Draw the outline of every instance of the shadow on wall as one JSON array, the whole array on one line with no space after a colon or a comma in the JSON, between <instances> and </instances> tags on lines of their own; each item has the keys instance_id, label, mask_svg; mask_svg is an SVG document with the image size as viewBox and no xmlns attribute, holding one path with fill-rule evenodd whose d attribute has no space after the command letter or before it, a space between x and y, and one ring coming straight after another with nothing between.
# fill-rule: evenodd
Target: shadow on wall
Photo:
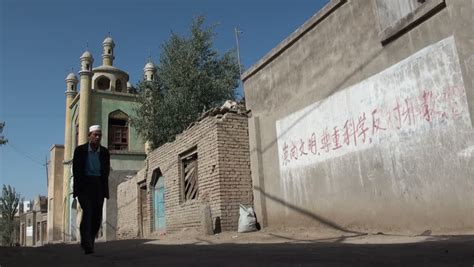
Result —
<instances>
[{"instance_id":1,"label":"shadow on wall","mask_svg":"<svg viewBox=\"0 0 474 267\"><path fill-rule=\"evenodd\" d=\"M362 235L366 235L369 233L360 232L347 229L319 215L313 213L307 210L301 208L295 205L288 203L282 199L267 193L262 189L260 187L254 186L254 190L256 190L260 192L264 197L274 201L294 211L312 219L322 224L331 228L339 230L343 232L357 234Z\"/></svg>"},{"instance_id":2,"label":"shadow on wall","mask_svg":"<svg viewBox=\"0 0 474 267\"><path fill-rule=\"evenodd\" d=\"M383 52L383 47L381 46L376 49L374 49L371 55L367 57L367 59L359 65L354 67L352 71L330 89L326 95L319 100L319 104L314 106L304 114L285 130L278 135L275 139L271 140L263 147L261 138L262 134L260 130L260 120L259 116L255 116L256 129L254 135L251 137L249 131L249 138L256 138L256 144L254 148L250 147L250 156L255 155L256 154L259 159L257 160L259 180L260 180L259 185L262 187L254 187L254 189L260 191L262 195L281 203L282 204L288 206L284 201L273 196L270 196L265 193L265 179L262 167L262 158L265 153L277 143L279 138L284 135L289 131L304 118L310 114L322 104L331 96L341 90L341 87L357 74L363 70L363 68L378 58ZM325 219L294 206L294 209L310 217L315 216L315 220L321 220L322 223L327 221L327 225L331 225L331 223ZM265 197L261 197L263 219L261 223L264 227L266 224L266 210ZM334 224L336 229L340 229L342 228ZM366 77L362 77L361 80L368 78Z\"/></svg>"}]
</instances>

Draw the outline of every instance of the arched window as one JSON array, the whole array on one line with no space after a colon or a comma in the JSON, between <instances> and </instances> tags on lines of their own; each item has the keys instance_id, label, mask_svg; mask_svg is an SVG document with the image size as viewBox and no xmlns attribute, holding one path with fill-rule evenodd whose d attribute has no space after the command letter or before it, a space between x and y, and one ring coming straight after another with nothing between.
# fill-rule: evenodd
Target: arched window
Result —
<instances>
[{"instance_id":1,"label":"arched window","mask_svg":"<svg viewBox=\"0 0 474 267\"><path fill-rule=\"evenodd\" d=\"M115 91L120 92L122 92L123 91L122 84L121 80L116 80Z\"/></svg>"},{"instance_id":2,"label":"arched window","mask_svg":"<svg viewBox=\"0 0 474 267\"><path fill-rule=\"evenodd\" d=\"M100 90L106 90L110 88L110 79L104 76L100 76L102 77L97 78L96 83L96 88Z\"/></svg>"},{"instance_id":3,"label":"arched window","mask_svg":"<svg viewBox=\"0 0 474 267\"><path fill-rule=\"evenodd\" d=\"M108 123L108 148L111 150L128 150L129 140L129 116L121 110L117 110L109 114Z\"/></svg>"}]
</instances>

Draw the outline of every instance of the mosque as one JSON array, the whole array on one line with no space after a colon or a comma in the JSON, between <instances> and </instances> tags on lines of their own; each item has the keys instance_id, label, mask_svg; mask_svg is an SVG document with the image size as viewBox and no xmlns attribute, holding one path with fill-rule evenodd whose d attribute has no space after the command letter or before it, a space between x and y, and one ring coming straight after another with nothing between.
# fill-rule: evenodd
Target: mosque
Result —
<instances>
[{"instance_id":1,"label":"mosque","mask_svg":"<svg viewBox=\"0 0 474 267\"><path fill-rule=\"evenodd\" d=\"M73 72L66 76L65 136L64 146L55 144L51 149L52 154L58 155L57 150L64 150L62 162L49 167L57 173L62 173L62 177L48 177L48 200L50 204L48 220L48 241L73 241L78 239L78 232L80 208L76 200L72 196L72 158L75 147L88 141L88 126L95 124L102 125L102 145L110 149L111 161L111 172L109 178L110 198L104 202L103 222L99 237L103 240L114 240L117 223L117 185L126 180L144 167L144 161L146 157L144 140L138 135L137 131L130 123L130 118L134 113L134 106L139 103L135 89L130 85L128 73L112 65L115 58L114 52L115 44L111 37L107 37L103 42L102 65L93 68L94 59L90 51L85 51L80 58L79 80ZM153 63L149 61L144 68L144 80L154 80L156 75L156 69Z\"/></svg>"}]
</instances>

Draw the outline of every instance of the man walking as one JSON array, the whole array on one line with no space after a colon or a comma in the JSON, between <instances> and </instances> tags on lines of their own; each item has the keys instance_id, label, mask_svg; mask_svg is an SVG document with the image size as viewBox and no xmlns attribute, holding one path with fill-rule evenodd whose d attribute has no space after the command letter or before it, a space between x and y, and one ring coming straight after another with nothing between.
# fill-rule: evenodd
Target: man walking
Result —
<instances>
[{"instance_id":1,"label":"man walking","mask_svg":"<svg viewBox=\"0 0 474 267\"><path fill-rule=\"evenodd\" d=\"M94 253L94 242L102 221L102 211L104 198L109 198L108 178L110 170L110 155L108 149L100 145L102 134L100 125L94 125L89 127L89 142L79 146L74 150L73 165L73 197L77 197L83 212L80 226L81 246L86 254Z\"/></svg>"}]
</instances>

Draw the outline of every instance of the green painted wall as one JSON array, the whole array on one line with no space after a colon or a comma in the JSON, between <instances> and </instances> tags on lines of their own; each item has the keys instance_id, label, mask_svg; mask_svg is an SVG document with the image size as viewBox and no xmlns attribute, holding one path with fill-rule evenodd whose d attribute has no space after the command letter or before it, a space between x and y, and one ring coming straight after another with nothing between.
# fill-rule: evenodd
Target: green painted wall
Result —
<instances>
[{"instance_id":1,"label":"green painted wall","mask_svg":"<svg viewBox=\"0 0 474 267\"><path fill-rule=\"evenodd\" d=\"M112 170L137 170L137 171L143 168L144 166L144 160L146 159L146 155L144 153L139 155L140 154L114 154L112 151L111 158L111 166Z\"/></svg>"},{"instance_id":2,"label":"green painted wall","mask_svg":"<svg viewBox=\"0 0 474 267\"><path fill-rule=\"evenodd\" d=\"M91 124L100 124L102 127L103 136L102 145L108 147L108 118L110 114L115 111L120 110L125 113L130 117L133 113L133 106L137 104L135 95L94 91L93 90L91 108ZM139 136L135 128L129 125L129 151L136 152L144 152L144 141Z\"/></svg>"},{"instance_id":3,"label":"green painted wall","mask_svg":"<svg viewBox=\"0 0 474 267\"><path fill-rule=\"evenodd\" d=\"M108 120L110 113L119 110L125 113L130 117L134 114L133 107L137 104L135 95L97 91L93 90L91 96L90 124L100 124L102 128L103 136L101 143L103 146L108 147ZM138 134L135 128L129 125L129 151L119 151L117 152L111 151L111 166L113 170L138 170L144 167L144 161L146 157L144 147L144 141ZM72 136L73 151L75 147L76 137L76 130L75 126L79 108L79 101L77 101L74 106L71 113L71 125L73 128L71 132Z\"/></svg>"}]
</instances>

